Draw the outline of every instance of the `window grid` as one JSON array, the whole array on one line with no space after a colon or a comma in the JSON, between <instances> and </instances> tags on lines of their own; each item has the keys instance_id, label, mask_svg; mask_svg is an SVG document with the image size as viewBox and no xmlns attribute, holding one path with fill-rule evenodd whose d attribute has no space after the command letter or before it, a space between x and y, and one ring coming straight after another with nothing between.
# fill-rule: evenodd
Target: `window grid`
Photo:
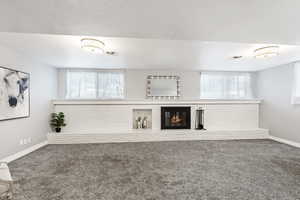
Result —
<instances>
[{"instance_id":1,"label":"window grid","mask_svg":"<svg viewBox=\"0 0 300 200\"><path fill-rule=\"evenodd\" d=\"M235 72L237 73L229 72L202 72L200 76L200 97L203 99L249 99L253 98L252 92L251 75L250 73L243 73Z\"/></svg>"},{"instance_id":2,"label":"window grid","mask_svg":"<svg viewBox=\"0 0 300 200\"><path fill-rule=\"evenodd\" d=\"M124 99L124 72L108 71L77 71L71 70L73 71L67 71L67 78L66 85L67 83L66 90L67 88L66 97L68 99Z\"/></svg>"}]
</instances>

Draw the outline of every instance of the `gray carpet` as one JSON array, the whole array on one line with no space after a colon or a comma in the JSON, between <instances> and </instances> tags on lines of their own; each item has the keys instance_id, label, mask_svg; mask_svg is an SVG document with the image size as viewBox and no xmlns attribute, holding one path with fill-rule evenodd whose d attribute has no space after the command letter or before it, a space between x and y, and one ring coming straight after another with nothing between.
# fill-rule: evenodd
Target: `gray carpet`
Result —
<instances>
[{"instance_id":1,"label":"gray carpet","mask_svg":"<svg viewBox=\"0 0 300 200\"><path fill-rule=\"evenodd\" d=\"M13 177L16 181L14 199L19 200L104 200L209 200L225 199L230 200L293 200L300 199L300 149L295 148L269 140L246 140L242 141L209 141L175 142L134 143L112 144L60 145L49 145L39 150L9 164Z\"/></svg>"}]
</instances>

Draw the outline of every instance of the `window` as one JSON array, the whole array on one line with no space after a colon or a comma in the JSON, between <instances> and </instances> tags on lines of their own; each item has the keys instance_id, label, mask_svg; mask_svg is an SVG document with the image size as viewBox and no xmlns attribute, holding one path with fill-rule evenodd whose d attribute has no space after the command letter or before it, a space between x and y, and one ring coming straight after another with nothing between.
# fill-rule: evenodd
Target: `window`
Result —
<instances>
[{"instance_id":1,"label":"window","mask_svg":"<svg viewBox=\"0 0 300 200\"><path fill-rule=\"evenodd\" d=\"M292 103L295 104L300 104L300 63L295 63L294 70L294 82L292 98Z\"/></svg>"},{"instance_id":2,"label":"window","mask_svg":"<svg viewBox=\"0 0 300 200\"><path fill-rule=\"evenodd\" d=\"M201 72L201 80L200 84L201 92L200 90L201 98L206 99L248 99L253 98L252 94L251 73L235 72Z\"/></svg>"},{"instance_id":3,"label":"window","mask_svg":"<svg viewBox=\"0 0 300 200\"><path fill-rule=\"evenodd\" d=\"M117 71L88 71L72 70L68 70L66 76L66 98L69 99L120 99L124 98L124 73Z\"/></svg>"}]
</instances>

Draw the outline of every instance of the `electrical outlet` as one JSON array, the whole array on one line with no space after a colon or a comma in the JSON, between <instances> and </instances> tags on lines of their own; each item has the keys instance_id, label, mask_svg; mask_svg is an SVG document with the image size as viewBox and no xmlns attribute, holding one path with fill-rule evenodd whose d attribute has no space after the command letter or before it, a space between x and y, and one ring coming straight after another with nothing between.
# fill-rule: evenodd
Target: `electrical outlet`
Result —
<instances>
[{"instance_id":1,"label":"electrical outlet","mask_svg":"<svg viewBox=\"0 0 300 200\"><path fill-rule=\"evenodd\" d=\"M31 137L23 139L21 139L19 143L21 145L25 145L31 143L32 141Z\"/></svg>"}]
</instances>

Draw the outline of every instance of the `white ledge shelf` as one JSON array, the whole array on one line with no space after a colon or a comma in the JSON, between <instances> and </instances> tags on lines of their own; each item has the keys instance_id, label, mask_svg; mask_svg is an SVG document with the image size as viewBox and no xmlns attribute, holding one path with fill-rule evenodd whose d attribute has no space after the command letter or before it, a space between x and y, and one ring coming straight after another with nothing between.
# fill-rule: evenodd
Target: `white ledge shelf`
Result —
<instances>
[{"instance_id":1,"label":"white ledge shelf","mask_svg":"<svg viewBox=\"0 0 300 200\"><path fill-rule=\"evenodd\" d=\"M266 129L259 129L239 130L203 130L205 131L197 130L161 130L155 131L147 130L141 131L135 130L111 133L107 132L98 133L48 133L47 136L49 144L69 144L92 143L111 143L134 142L145 142L168 141L186 141L209 140L230 140L253 139L269 139L269 131Z\"/></svg>"},{"instance_id":2,"label":"white ledge shelf","mask_svg":"<svg viewBox=\"0 0 300 200\"><path fill-rule=\"evenodd\" d=\"M183 105L208 104L260 104L262 100L254 99L252 100L194 100L188 101L190 100L184 100L156 101L152 101L146 100L142 101L126 100L111 101L107 100L54 100L52 101L53 105Z\"/></svg>"}]
</instances>

